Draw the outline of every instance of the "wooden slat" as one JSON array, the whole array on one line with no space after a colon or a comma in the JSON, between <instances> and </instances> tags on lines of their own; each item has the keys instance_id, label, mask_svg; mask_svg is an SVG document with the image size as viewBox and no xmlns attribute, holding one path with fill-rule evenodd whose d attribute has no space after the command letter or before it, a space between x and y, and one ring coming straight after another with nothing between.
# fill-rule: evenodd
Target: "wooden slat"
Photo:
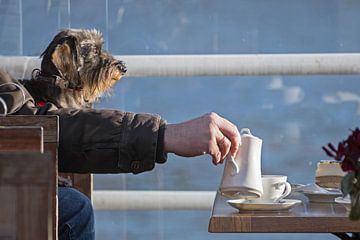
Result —
<instances>
[{"instance_id":1,"label":"wooden slat","mask_svg":"<svg viewBox=\"0 0 360 240\"><path fill-rule=\"evenodd\" d=\"M31 153L5 153L0 153L0 233L0 239L16 239L20 240L43 239L53 239L53 224L52 211L55 207L51 197L54 192L54 184L48 180L55 176L55 170L54 161L51 161L49 154Z\"/></svg>"},{"instance_id":2,"label":"wooden slat","mask_svg":"<svg viewBox=\"0 0 360 240\"><path fill-rule=\"evenodd\" d=\"M5 117L0 117L0 126L39 126L43 127L44 135L44 142L58 142L58 133L59 129L58 122L58 116L52 115L40 115L42 116L34 115L9 115Z\"/></svg>"},{"instance_id":3,"label":"wooden slat","mask_svg":"<svg viewBox=\"0 0 360 240\"><path fill-rule=\"evenodd\" d=\"M42 127L27 126L21 127L17 126L9 127L0 126L0 152L18 152L19 150L29 152L43 152L43 131Z\"/></svg>"},{"instance_id":4,"label":"wooden slat","mask_svg":"<svg viewBox=\"0 0 360 240\"><path fill-rule=\"evenodd\" d=\"M54 163L54 169L56 174L52 179L51 177L50 181L54 187L52 197L52 203L54 204L55 208L54 208L52 213L53 219L53 239L56 240L58 237L57 232L58 234L58 228L57 224L58 214L57 195L58 189L58 150L58 143L56 142L46 142L44 145L45 152L49 154L50 154L51 158Z\"/></svg>"},{"instance_id":5,"label":"wooden slat","mask_svg":"<svg viewBox=\"0 0 360 240\"><path fill-rule=\"evenodd\" d=\"M93 175L91 174L74 174L74 185L77 189L83 193L91 200L92 200L93 181Z\"/></svg>"}]
</instances>

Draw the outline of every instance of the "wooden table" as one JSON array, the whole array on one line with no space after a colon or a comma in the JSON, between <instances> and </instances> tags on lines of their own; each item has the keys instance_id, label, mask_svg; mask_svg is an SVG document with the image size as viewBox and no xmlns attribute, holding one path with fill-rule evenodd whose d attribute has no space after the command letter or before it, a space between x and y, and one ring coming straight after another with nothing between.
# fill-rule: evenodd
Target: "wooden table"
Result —
<instances>
[{"instance_id":1,"label":"wooden table","mask_svg":"<svg viewBox=\"0 0 360 240\"><path fill-rule=\"evenodd\" d=\"M275 211L271 212L255 211L240 212L226 203L226 198L217 193L214 203L208 230L213 233L331 233L342 239L352 239L345 233L355 233L352 235L359 238L360 226L360 222L352 221L348 219L348 214L344 206L336 203L311 203L303 196L298 195L290 197L302 200L302 203L287 211Z\"/></svg>"}]
</instances>

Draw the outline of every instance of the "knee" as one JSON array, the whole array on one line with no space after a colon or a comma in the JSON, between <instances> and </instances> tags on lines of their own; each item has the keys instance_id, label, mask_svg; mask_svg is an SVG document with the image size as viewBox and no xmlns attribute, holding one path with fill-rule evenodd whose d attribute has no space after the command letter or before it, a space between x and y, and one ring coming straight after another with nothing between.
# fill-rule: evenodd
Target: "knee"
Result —
<instances>
[{"instance_id":1,"label":"knee","mask_svg":"<svg viewBox=\"0 0 360 240\"><path fill-rule=\"evenodd\" d=\"M91 202L85 195L78 191L74 189L70 188L59 188L59 233L64 232L73 236L76 236L75 239L79 238L83 239L80 236L94 235L94 211ZM84 239L90 239L89 237Z\"/></svg>"},{"instance_id":2,"label":"knee","mask_svg":"<svg viewBox=\"0 0 360 240\"><path fill-rule=\"evenodd\" d=\"M74 200L77 205L77 209L78 207L79 214L83 215L84 218L92 218L94 214L94 212L92 204L89 198L80 192L79 193L76 199L74 199ZM76 189L75 191L77 191Z\"/></svg>"},{"instance_id":3,"label":"knee","mask_svg":"<svg viewBox=\"0 0 360 240\"><path fill-rule=\"evenodd\" d=\"M94 212L92 204L88 197L84 195L83 194L78 204L79 209L78 210L79 220L81 221L81 225L83 225L83 227L86 227L86 225L90 225L92 227L94 224Z\"/></svg>"}]
</instances>

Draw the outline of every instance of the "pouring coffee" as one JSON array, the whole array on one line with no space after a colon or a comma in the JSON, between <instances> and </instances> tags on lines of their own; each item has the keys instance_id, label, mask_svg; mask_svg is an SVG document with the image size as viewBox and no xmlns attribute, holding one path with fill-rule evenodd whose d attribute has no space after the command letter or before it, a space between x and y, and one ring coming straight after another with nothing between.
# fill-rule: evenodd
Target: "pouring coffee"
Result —
<instances>
[{"instance_id":1,"label":"pouring coffee","mask_svg":"<svg viewBox=\"0 0 360 240\"><path fill-rule=\"evenodd\" d=\"M240 132L242 142L240 146L237 154L234 159L229 153L226 158L224 169L219 191L225 196L231 198L257 199L263 194L261 171L261 159L262 139L252 135L250 129L244 127Z\"/></svg>"}]
</instances>

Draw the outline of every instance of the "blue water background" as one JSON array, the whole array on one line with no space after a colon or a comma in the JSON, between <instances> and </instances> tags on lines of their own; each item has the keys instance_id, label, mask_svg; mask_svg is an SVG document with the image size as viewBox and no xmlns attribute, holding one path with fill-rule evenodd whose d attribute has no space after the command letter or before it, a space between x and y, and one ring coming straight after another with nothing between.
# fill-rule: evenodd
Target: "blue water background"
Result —
<instances>
[{"instance_id":1,"label":"blue water background","mask_svg":"<svg viewBox=\"0 0 360 240\"><path fill-rule=\"evenodd\" d=\"M223 0L174 1L166 0L147 1L143 0L102 1L20 0L16 1L2 0L0 4L0 55L40 55L54 35L60 28L96 28L104 33L106 49L117 55L146 54L231 54L360 52L360 33L359 22L360 0ZM329 142L338 142L346 137L350 129L359 125L360 109L360 87L358 75L326 76L273 76L251 77L191 77L125 78L115 86L112 96L97 104L97 108L114 108L127 111L158 113L170 123L176 123L214 111L234 122L239 128L247 127L264 140L262 172L268 174L287 174L290 182L303 183L313 183L316 163L326 157L320 147ZM210 211L96 211L96 223L97 239L320 239L337 239L327 234L211 234L206 232ZM156 166L153 171L134 176L130 174L108 175L95 175L94 189L136 190L217 190L223 166L213 167L209 156L183 158L170 154L166 164Z\"/></svg>"}]
</instances>

